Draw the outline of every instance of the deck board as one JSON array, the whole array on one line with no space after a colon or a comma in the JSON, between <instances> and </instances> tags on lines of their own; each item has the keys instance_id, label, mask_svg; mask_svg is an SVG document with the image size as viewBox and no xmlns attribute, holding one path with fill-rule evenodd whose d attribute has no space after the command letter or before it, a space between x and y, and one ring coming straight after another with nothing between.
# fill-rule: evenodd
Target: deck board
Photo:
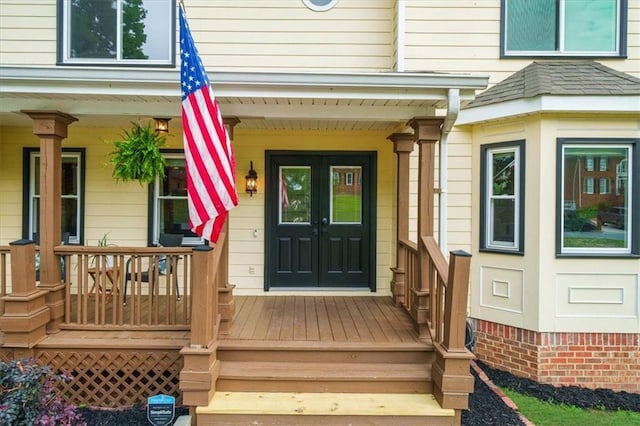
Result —
<instances>
[{"instance_id":1,"label":"deck board","mask_svg":"<svg viewBox=\"0 0 640 426\"><path fill-rule=\"evenodd\" d=\"M319 344L330 342L339 342L360 344L375 343L393 344L418 342L411 320L403 308L395 306L391 298L375 296L236 296L237 307L229 334L223 337L224 340L247 340L281 342L315 342Z\"/></svg>"}]
</instances>

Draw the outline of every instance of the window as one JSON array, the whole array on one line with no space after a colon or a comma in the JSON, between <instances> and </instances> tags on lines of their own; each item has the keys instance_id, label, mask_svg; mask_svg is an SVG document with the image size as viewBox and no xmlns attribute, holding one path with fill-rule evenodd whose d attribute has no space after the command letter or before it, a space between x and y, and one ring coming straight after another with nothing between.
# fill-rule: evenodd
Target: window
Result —
<instances>
[{"instance_id":1,"label":"window","mask_svg":"<svg viewBox=\"0 0 640 426\"><path fill-rule=\"evenodd\" d=\"M517 56L535 56L626 57L627 0L502 0L501 33L501 53L502 57Z\"/></svg>"},{"instance_id":2,"label":"window","mask_svg":"<svg viewBox=\"0 0 640 426\"><path fill-rule=\"evenodd\" d=\"M58 61L65 64L95 64L174 65L175 0L59 0L58 26L59 30Z\"/></svg>"},{"instance_id":3,"label":"window","mask_svg":"<svg viewBox=\"0 0 640 426\"><path fill-rule=\"evenodd\" d=\"M588 171L594 171L594 167L595 162L594 161L594 157L590 156L587 156L585 160L585 170Z\"/></svg>"},{"instance_id":4,"label":"window","mask_svg":"<svg viewBox=\"0 0 640 426\"><path fill-rule=\"evenodd\" d=\"M345 174L345 178L346 182L345 182L347 186L352 186L353 184L353 173L348 172Z\"/></svg>"},{"instance_id":5,"label":"window","mask_svg":"<svg viewBox=\"0 0 640 426\"><path fill-rule=\"evenodd\" d=\"M337 4L337 0L302 0L305 5L310 9L316 11L326 11L332 8Z\"/></svg>"},{"instance_id":6,"label":"window","mask_svg":"<svg viewBox=\"0 0 640 426\"><path fill-rule=\"evenodd\" d=\"M557 212L557 227L556 250L558 255L587 256L614 256L638 254L640 223L638 211L640 195L638 186L639 178L638 168L640 139L604 139L600 140L582 139L558 139L557 178L557 205L564 207ZM589 157L607 158L612 164L623 165L626 167L612 167L608 170L599 172L601 177L595 178L585 178L583 165ZM614 193L611 189L611 182L616 182L617 189ZM590 179L592 187L590 189L587 183ZM586 188L579 188L582 181ZM593 187L593 184L597 184L597 193Z\"/></svg>"},{"instance_id":7,"label":"window","mask_svg":"<svg viewBox=\"0 0 640 426\"><path fill-rule=\"evenodd\" d=\"M603 156L599 158L599 171L607 171L608 169L608 157L604 156Z\"/></svg>"},{"instance_id":8,"label":"window","mask_svg":"<svg viewBox=\"0 0 640 426\"><path fill-rule=\"evenodd\" d=\"M593 194L594 192L594 178L592 177L588 177L584 179L584 194Z\"/></svg>"},{"instance_id":9,"label":"window","mask_svg":"<svg viewBox=\"0 0 640 426\"><path fill-rule=\"evenodd\" d=\"M84 165L85 149L63 149L61 160L61 195L62 199L61 208L61 232L69 232L69 242L73 244L82 244L84 236L83 222L84 212ZM23 221L23 233L28 239L33 239L35 233L39 232L40 198L40 154L38 148L24 148L24 158Z\"/></svg>"},{"instance_id":10,"label":"window","mask_svg":"<svg viewBox=\"0 0 640 426\"><path fill-rule=\"evenodd\" d=\"M166 162L164 179L157 178L155 184L149 186L152 194L149 198L151 203L149 210L152 227L149 237L149 244L157 244L160 235L166 233L183 234L183 245L200 245L204 243L204 239L192 232L189 226L189 220L185 158L183 152L169 151L163 153Z\"/></svg>"},{"instance_id":11,"label":"window","mask_svg":"<svg viewBox=\"0 0 640 426\"><path fill-rule=\"evenodd\" d=\"M524 254L524 140L502 143L490 144L481 146L481 228L480 232L481 238L480 245L482 251L496 251L520 254Z\"/></svg>"}]
</instances>

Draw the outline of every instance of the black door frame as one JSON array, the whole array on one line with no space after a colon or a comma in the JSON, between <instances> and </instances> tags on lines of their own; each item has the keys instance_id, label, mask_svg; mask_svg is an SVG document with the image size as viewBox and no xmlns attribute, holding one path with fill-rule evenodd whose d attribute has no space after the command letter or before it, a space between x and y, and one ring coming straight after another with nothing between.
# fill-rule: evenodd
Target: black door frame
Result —
<instances>
[{"instance_id":1,"label":"black door frame","mask_svg":"<svg viewBox=\"0 0 640 426\"><path fill-rule=\"evenodd\" d=\"M268 291L273 288L284 289L288 287L272 286L270 282L270 269L275 257L271 252L269 245L274 236L270 224L278 210L273 204L279 201L270 199L268 186L272 178L272 173L278 172L272 169L272 157L279 156L301 157L310 156L328 157L335 156L341 157L364 156L369 157L371 173L370 192L370 210L363 212L369 222L369 246L367 254L369 258L369 290L375 292L377 288L376 283L376 248L377 242L376 238L377 222L377 151L328 151L316 150L312 151L294 150L265 150L265 221L264 225L265 233L264 250L265 254L264 277L264 290ZM309 287L304 290L326 290L326 287ZM334 289L340 290L340 286Z\"/></svg>"}]
</instances>

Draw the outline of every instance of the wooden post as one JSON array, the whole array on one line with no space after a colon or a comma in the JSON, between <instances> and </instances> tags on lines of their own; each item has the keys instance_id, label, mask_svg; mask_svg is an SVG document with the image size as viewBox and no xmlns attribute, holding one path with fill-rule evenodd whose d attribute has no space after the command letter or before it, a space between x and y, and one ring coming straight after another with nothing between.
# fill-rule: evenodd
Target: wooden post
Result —
<instances>
[{"instance_id":1,"label":"wooden post","mask_svg":"<svg viewBox=\"0 0 640 426\"><path fill-rule=\"evenodd\" d=\"M35 244L29 240L20 240L10 243L12 292L2 298L5 305L4 313L0 318L0 329L4 335L4 347L25 348L31 349L39 342L46 337L46 326L50 319L50 310L46 304L47 290L37 288L35 282Z\"/></svg>"},{"instance_id":2,"label":"wooden post","mask_svg":"<svg viewBox=\"0 0 640 426\"><path fill-rule=\"evenodd\" d=\"M223 246L223 251L220 268L223 268L221 278L218 282L218 311L221 316L219 334L228 334L232 321L235 310L235 301L233 295L233 290L236 286L228 282L229 237L228 218L222 231L226 236L226 240ZM234 135L234 127L241 121L236 117L223 117L225 127L231 141L233 141Z\"/></svg>"},{"instance_id":3,"label":"wooden post","mask_svg":"<svg viewBox=\"0 0 640 426\"><path fill-rule=\"evenodd\" d=\"M474 380L469 369L469 363L474 357L465 347L466 314L470 265L471 255L463 251L451 251L447 287L445 296L444 329L442 342L435 342L436 354L436 359L432 366L432 376L434 384L434 396L443 408L462 409L468 408L468 394L473 392Z\"/></svg>"},{"instance_id":4,"label":"wooden post","mask_svg":"<svg viewBox=\"0 0 640 426\"><path fill-rule=\"evenodd\" d=\"M418 200L418 240L421 241L422 237L434 235L434 208L435 154L435 145L438 141L440 136L440 129L443 122L443 118L414 118L408 124L413 128L416 141L419 146ZM417 331L421 339L425 340L431 338L428 324L429 314L429 299L430 289L433 284L434 275L427 266L427 257L423 244L418 244L419 250L418 256L419 262L419 289L415 290L414 304L411 308L412 316L416 321Z\"/></svg>"},{"instance_id":5,"label":"wooden post","mask_svg":"<svg viewBox=\"0 0 640 426\"><path fill-rule=\"evenodd\" d=\"M393 276L391 284L395 305L405 304L405 287L406 283L405 276L406 272L404 269L406 253L404 247L399 244L399 241L408 239L409 235L409 181L410 155L413 150L415 137L413 134L405 133L393 133L387 138L393 142L394 146L394 152L397 156L396 222L397 233L396 238L396 266L392 268Z\"/></svg>"},{"instance_id":6,"label":"wooden post","mask_svg":"<svg viewBox=\"0 0 640 426\"><path fill-rule=\"evenodd\" d=\"M214 249L209 246L201 246L193 249L193 267L192 271L193 281L191 300L192 307L191 330L191 344L180 351L184 358L184 366L180 373L180 389L183 393L183 403L190 406L207 405L215 392L215 387L220 367L217 357L217 328L218 324L217 305L217 287L215 287L213 266L214 262Z\"/></svg>"},{"instance_id":7,"label":"wooden post","mask_svg":"<svg viewBox=\"0 0 640 426\"><path fill-rule=\"evenodd\" d=\"M57 333L64 316L64 285L61 281L60 261L54 253L54 247L61 244L61 149L62 139L67 137L68 125L77 120L75 117L58 111L45 111L23 110L33 121L33 133L40 138L40 213L38 230L40 238L40 288L48 290L46 302L51 311L51 319L47 326L47 333Z\"/></svg>"}]
</instances>

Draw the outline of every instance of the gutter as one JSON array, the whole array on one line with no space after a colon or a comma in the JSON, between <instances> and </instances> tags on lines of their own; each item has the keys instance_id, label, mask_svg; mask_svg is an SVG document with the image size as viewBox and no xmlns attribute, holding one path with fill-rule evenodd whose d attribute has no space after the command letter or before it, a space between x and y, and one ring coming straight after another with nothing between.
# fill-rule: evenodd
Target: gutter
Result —
<instances>
[{"instance_id":1,"label":"gutter","mask_svg":"<svg viewBox=\"0 0 640 426\"><path fill-rule=\"evenodd\" d=\"M447 234L448 230L447 221L447 206L448 200L447 193L448 171L448 136L454 125L460 111L460 91L456 88L452 88L448 90L448 106L447 113L440 132L439 167L439 184L440 188L439 199L439 246L442 253L447 256L447 247L448 243Z\"/></svg>"}]
</instances>

